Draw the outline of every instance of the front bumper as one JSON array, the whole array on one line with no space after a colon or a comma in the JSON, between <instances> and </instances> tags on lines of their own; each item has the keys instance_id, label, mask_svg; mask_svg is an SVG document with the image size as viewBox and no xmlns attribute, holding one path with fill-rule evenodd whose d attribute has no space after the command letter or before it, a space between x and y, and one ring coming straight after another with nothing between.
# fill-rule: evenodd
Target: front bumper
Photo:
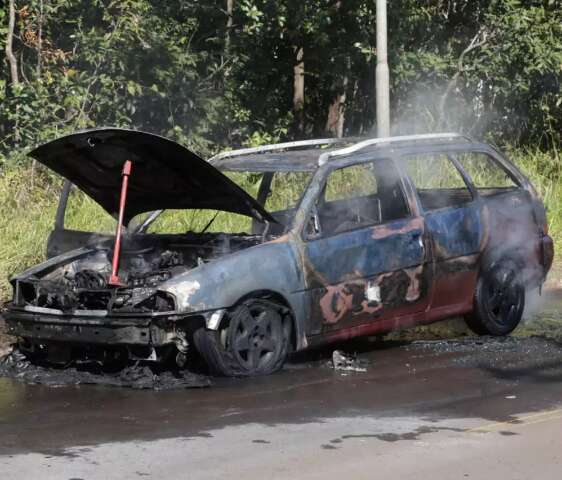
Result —
<instances>
[{"instance_id":1,"label":"front bumper","mask_svg":"<svg viewBox=\"0 0 562 480\"><path fill-rule=\"evenodd\" d=\"M100 317L83 315L79 316L53 314L15 309L8 309L3 315L7 328L7 334L37 342L64 342L84 344L111 345L133 345L157 347L173 344L178 340L178 332L176 328L178 316L142 317L112 317L108 316Z\"/></svg>"}]
</instances>

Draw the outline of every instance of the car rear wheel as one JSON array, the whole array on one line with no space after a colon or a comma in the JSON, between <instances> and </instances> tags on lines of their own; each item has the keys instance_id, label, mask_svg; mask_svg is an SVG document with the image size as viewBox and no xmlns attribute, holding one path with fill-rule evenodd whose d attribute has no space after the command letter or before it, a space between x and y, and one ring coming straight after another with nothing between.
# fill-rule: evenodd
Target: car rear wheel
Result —
<instances>
[{"instance_id":1,"label":"car rear wheel","mask_svg":"<svg viewBox=\"0 0 562 480\"><path fill-rule=\"evenodd\" d=\"M513 331L519 324L523 314L525 303L525 289L518 276L519 270L515 262L507 260L493 263L483 270L478 279L474 297L474 308L472 314L466 318L468 326L477 334L499 336L506 335Z\"/></svg>"},{"instance_id":2,"label":"car rear wheel","mask_svg":"<svg viewBox=\"0 0 562 480\"><path fill-rule=\"evenodd\" d=\"M290 317L283 313L283 307L269 301L261 299L252 299L245 301L229 312L218 332L202 328L197 330L193 337L196 348L213 374L224 376L252 376L268 374L281 368L289 352L291 333L291 324Z\"/></svg>"}]
</instances>

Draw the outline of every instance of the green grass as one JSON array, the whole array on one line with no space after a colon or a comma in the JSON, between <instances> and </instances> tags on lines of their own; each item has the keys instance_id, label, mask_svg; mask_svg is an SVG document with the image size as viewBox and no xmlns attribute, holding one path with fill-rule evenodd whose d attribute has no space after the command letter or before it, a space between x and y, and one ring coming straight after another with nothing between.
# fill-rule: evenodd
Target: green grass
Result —
<instances>
[{"instance_id":1,"label":"green grass","mask_svg":"<svg viewBox=\"0 0 562 480\"><path fill-rule=\"evenodd\" d=\"M529 178L539 193L545 204L549 223L549 231L555 240L556 252L562 247L562 159L555 154L542 152L536 149L513 149L507 152L509 159L519 167Z\"/></svg>"},{"instance_id":2,"label":"green grass","mask_svg":"<svg viewBox=\"0 0 562 480\"><path fill-rule=\"evenodd\" d=\"M31 178L31 167L8 167L4 166L0 173L0 213L2 220L0 224L0 301L8 298L10 290L7 278L15 273L39 262L44 258L47 237L53 226L57 203L62 181L38 167ZM562 248L562 163L552 155L535 150L513 150L508 155L531 179L547 206L551 234L555 240L557 250ZM80 230L114 232L115 221L88 197L76 191L72 195L66 220L67 226ZM192 213L183 211L165 215L154 227L155 231L182 232L189 230L200 230L215 214L209 211L197 219ZM266 206L269 210L281 209L293 204L308 181L302 174L292 174L284 182L286 189L273 188L280 194L267 199ZM235 215L220 213L209 231L249 231L249 219ZM258 183L255 178L242 178L239 173L232 177L255 196Z\"/></svg>"}]
</instances>

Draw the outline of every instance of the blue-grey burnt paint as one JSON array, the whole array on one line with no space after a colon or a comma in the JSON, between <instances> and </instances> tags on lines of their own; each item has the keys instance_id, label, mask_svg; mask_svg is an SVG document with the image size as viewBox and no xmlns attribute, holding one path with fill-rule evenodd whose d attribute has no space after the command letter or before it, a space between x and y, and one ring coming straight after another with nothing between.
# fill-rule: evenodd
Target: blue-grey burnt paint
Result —
<instances>
[{"instance_id":1,"label":"blue-grey burnt paint","mask_svg":"<svg viewBox=\"0 0 562 480\"><path fill-rule=\"evenodd\" d=\"M319 299L327 292L326 286L346 285L358 280L368 280L384 273L394 272L408 268L417 267L426 263L425 250L421 243L423 239L423 221L418 218L408 218L373 227L343 233L330 237L308 242L306 248L307 260L311 268L307 270L307 284L311 315L307 321L306 330L308 334L317 334L323 330L344 328L356 323L355 316L348 314L333 325L325 325ZM418 298L413 305L413 309L423 309L428 296L424 295ZM365 297L360 295L358 299L353 295L353 310L359 309ZM399 302L405 303L406 299L392 299L396 307ZM424 271L421 275L427 277L428 272ZM380 238L375 238L376 232L380 233Z\"/></svg>"},{"instance_id":2,"label":"blue-grey burnt paint","mask_svg":"<svg viewBox=\"0 0 562 480\"><path fill-rule=\"evenodd\" d=\"M422 263L424 253L418 239L423 233L422 228L418 227L404 233L399 232L412 223L412 219L402 219L388 224L342 233L326 238L310 241L307 245L308 257L315 270L331 285L339 283L345 278L355 278L368 277L383 273L416 266ZM383 228L397 231L382 238L373 238L375 232Z\"/></svg>"},{"instance_id":3,"label":"blue-grey burnt paint","mask_svg":"<svg viewBox=\"0 0 562 480\"><path fill-rule=\"evenodd\" d=\"M475 201L465 205L446 208L426 213L426 225L436 247L434 261L439 262L479 252L484 232L484 228L481 216L481 207L479 202Z\"/></svg>"},{"instance_id":4,"label":"blue-grey burnt paint","mask_svg":"<svg viewBox=\"0 0 562 480\"><path fill-rule=\"evenodd\" d=\"M185 285L200 285L187 299L182 299L180 294L178 310L184 313L192 313L215 310L232 307L244 297L253 292L262 291L270 291L282 296L288 303L295 317L297 348L302 348L302 337L303 325L307 315L304 299L304 284L299 257L293 242L289 240L284 242L273 242L262 244L225 256L179 275L162 284L158 289L172 292L178 297L175 287L181 292L186 292Z\"/></svg>"}]
</instances>

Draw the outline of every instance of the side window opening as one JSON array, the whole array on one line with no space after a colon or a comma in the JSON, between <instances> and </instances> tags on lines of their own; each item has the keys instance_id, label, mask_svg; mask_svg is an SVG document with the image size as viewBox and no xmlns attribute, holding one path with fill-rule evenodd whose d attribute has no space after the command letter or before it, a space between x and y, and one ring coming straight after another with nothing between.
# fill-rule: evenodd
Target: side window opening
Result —
<instances>
[{"instance_id":1,"label":"side window opening","mask_svg":"<svg viewBox=\"0 0 562 480\"><path fill-rule=\"evenodd\" d=\"M65 218L63 224L65 230L91 232L106 234L114 234L116 226L116 220L108 213L96 202L87 195L77 188L73 186L70 190L67 203L63 213Z\"/></svg>"},{"instance_id":2,"label":"side window opening","mask_svg":"<svg viewBox=\"0 0 562 480\"><path fill-rule=\"evenodd\" d=\"M474 185L481 195L488 196L514 190L520 187L517 181L499 164L491 157L487 154L478 152L468 152L456 155L457 160L470 177Z\"/></svg>"},{"instance_id":3,"label":"side window opening","mask_svg":"<svg viewBox=\"0 0 562 480\"><path fill-rule=\"evenodd\" d=\"M323 194L319 200L317 207L320 228L324 236L383 223L389 221L409 216L409 211L402 191L400 177L391 159L382 159L373 162L345 167L334 171L328 176Z\"/></svg>"},{"instance_id":4,"label":"side window opening","mask_svg":"<svg viewBox=\"0 0 562 480\"><path fill-rule=\"evenodd\" d=\"M417 191L423 210L430 210L463 205L473 200L472 195L459 171L448 156L444 154L423 154L403 157L406 170Z\"/></svg>"},{"instance_id":5,"label":"side window opening","mask_svg":"<svg viewBox=\"0 0 562 480\"><path fill-rule=\"evenodd\" d=\"M265 203L265 209L269 212L282 212L294 210L298 204L308 185L313 174L309 171L297 172L281 172L274 172Z\"/></svg>"}]
</instances>

